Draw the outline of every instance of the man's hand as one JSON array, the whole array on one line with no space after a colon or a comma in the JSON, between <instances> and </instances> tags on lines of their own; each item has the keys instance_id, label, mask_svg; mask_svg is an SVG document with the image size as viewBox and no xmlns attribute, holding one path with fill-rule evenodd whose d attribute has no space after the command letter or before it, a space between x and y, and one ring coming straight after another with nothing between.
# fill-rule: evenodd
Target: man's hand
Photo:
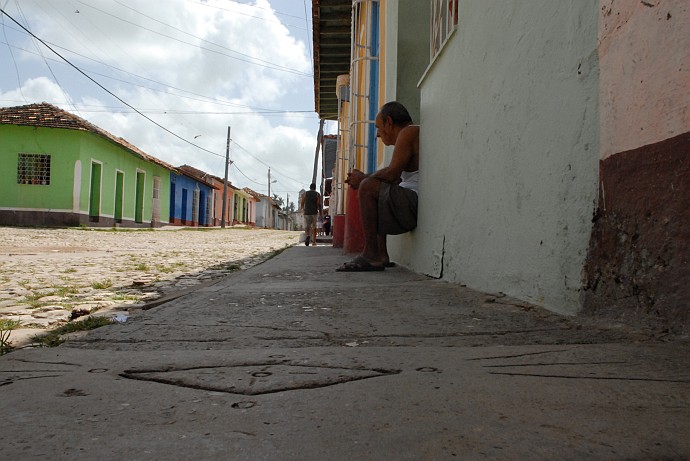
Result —
<instances>
[{"instance_id":1,"label":"man's hand","mask_svg":"<svg viewBox=\"0 0 690 461\"><path fill-rule=\"evenodd\" d=\"M357 169L353 169L352 171L348 173L347 178L345 181L347 183L354 189L358 189L360 183L368 176L361 171Z\"/></svg>"}]
</instances>

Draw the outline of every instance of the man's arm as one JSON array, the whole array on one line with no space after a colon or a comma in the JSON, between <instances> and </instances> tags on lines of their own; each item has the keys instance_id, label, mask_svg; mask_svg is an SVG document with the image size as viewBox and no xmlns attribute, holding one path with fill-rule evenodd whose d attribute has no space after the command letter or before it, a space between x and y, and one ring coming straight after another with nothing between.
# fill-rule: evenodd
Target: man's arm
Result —
<instances>
[{"instance_id":1,"label":"man's arm","mask_svg":"<svg viewBox=\"0 0 690 461\"><path fill-rule=\"evenodd\" d=\"M404 169L410 162L415 153L418 145L419 127L414 125L406 127L400 131L395 143L392 159L388 166L380 169L373 173L372 176L383 181L392 183L399 180Z\"/></svg>"},{"instance_id":2,"label":"man's arm","mask_svg":"<svg viewBox=\"0 0 690 461\"><path fill-rule=\"evenodd\" d=\"M402 173L417 152L419 139L419 126L411 125L400 131L395 143L393 155L389 165L378 170L370 175L373 177L389 183L395 183L399 181ZM357 189L362 180L369 176L359 170L354 169L348 176L346 183L350 184L353 188Z\"/></svg>"}]
</instances>

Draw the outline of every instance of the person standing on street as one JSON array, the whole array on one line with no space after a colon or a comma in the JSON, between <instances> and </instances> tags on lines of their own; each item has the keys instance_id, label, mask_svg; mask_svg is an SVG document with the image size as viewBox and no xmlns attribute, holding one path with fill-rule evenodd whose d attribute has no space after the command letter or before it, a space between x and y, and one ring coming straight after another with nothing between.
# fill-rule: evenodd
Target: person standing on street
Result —
<instances>
[{"instance_id":1,"label":"person standing on street","mask_svg":"<svg viewBox=\"0 0 690 461\"><path fill-rule=\"evenodd\" d=\"M316 186L313 182L310 186L310 190L305 192L302 197L300 207L303 211L304 217L305 219L306 235L305 245L308 247L311 239L312 246L316 246L316 218L320 215L321 205L321 196L316 190Z\"/></svg>"},{"instance_id":2,"label":"person standing on street","mask_svg":"<svg viewBox=\"0 0 690 461\"><path fill-rule=\"evenodd\" d=\"M326 236L330 236L331 226L331 219L330 215L326 212L323 219L323 227L324 233Z\"/></svg>"}]
</instances>

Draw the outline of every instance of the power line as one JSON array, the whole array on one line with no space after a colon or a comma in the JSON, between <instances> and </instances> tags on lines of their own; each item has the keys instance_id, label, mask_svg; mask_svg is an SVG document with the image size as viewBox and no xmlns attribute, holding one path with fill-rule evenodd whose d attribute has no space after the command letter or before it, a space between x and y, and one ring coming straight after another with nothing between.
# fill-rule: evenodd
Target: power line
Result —
<instances>
[{"instance_id":1,"label":"power line","mask_svg":"<svg viewBox=\"0 0 690 461\"><path fill-rule=\"evenodd\" d=\"M154 120L146 115L144 110L138 109L130 104L126 101L97 81L83 70L57 51L56 48L66 49L56 45L52 47L45 41L34 34L31 30L20 23L4 10L0 7L0 16L6 16L34 40L42 44L64 62L121 103L136 113L163 130L189 145L220 158L225 156L204 148L182 137ZM293 114L297 116L302 113L313 113L313 111L286 111L266 109L260 109L259 111L251 112L238 112L238 114L253 114L265 116L272 115L276 115ZM166 111L164 109L163 113L190 114L233 114L234 112L176 111L172 110ZM249 181L258 185L263 185L263 182L257 181L246 175L238 166L233 163L234 166L241 175ZM268 164L260 159L238 144L234 143L248 154L262 164L268 166ZM277 171L278 174L300 185L304 182ZM37 46L38 53L25 50L27 53L39 54L44 60L59 61L47 57L42 54ZM250 106L223 102L216 100L218 104L224 104L250 108ZM101 64L132 75L136 75L116 68L102 62ZM165 84L150 79L145 79L164 86ZM10 53L13 46L7 43L10 48ZM95 71L89 73L98 75ZM19 31L20 29L8 28ZM202 94L198 96L206 98ZM5 26L4 20L1 25ZM52 69L48 66L53 75ZM137 85L131 82L126 82L135 85ZM103 77L112 78L104 75ZM137 77L144 79L144 77Z\"/></svg>"},{"instance_id":2,"label":"power line","mask_svg":"<svg viewBox=\"0 0 690 461\"><path fill-rule=\"evenodd\" d=\"M240 55L248 57L253 60L248 60L226 54L219 51L197 45L151 29L127 20L83 2L78 2L84 6L95 10L121 21L150 32L178 42L214 53L255 65L275 70L287 72L299 75L311 77L312 74L300 71L259 59L228 48L193 35L169 25L161 23L180 32L193 37L199 40L213 44L213 45ZM254 61L259 61L267 63L269 65L260 64ZM139 13L138 11L134 10L135 12Z\"/></svg>"},{"instance_id":3,"label":"power line","mask_svg":"<svg viewBox=\"0 0 690 461\"><path fill-rule=\"evenodd\" d=\"M278 112L292 113L313 112L313 110L282 110L254 107L242 104L234 103L213 97L204 95L190 91L162 82L136 74L95 59L48 41L43 41L56 48L68 52L97 64L101 65L136 78L156 84L166 88L197 96L203 99L198 99L178 94L163 91L163 90L140 84L127 80L114 77L91 70L86 70L91 74L117 81L149 90L196 101L202 101L214 104L252 109L253 113L280 113ZM40 54L15 45L11 45L6 41L1 43L5 44L9 47L14 48L29 54L43 56ZM54 59L44 57L44 59L56 62L61 62ZM7 26L10 30L21 31L18 29Z\"/></svg>"},{"instance_id":4,"label":"power line","mask_svg":"<svg viewBox=\"0 0 690 461\"><path fill-rule=\"evenodd\" d=\"M236 168L238 172L248 180L253 183L260 185L264 184L262 183L250 178L237 166L235 161L234 160L230 166Z\"/></svg>"},{"instance_id":5,"label":"power line","mask_svg":"<svg viewBox=\"0 0 690 461\"><path fill-rule=\"evenodd\" d=\"M304 3L305 19L307 34L307 40L306 40L308 47L310 55L310 63L312 74L314 73L314 62L312 48L312 42L313 38L309 36L309 24L307 10L306 0L304 0L303 5Z\"/></svg>"},{"instance_id":6,"label":"power line","mask_svg":"<svg viewBox=\"0 0 690 461\"><path fill-rule=\"evenodd\" d=\"M278 23L283 24L283 23L279 21L273 21L269 19L240 12L217 6L190 0L186 0L187 2L192 3L203 6L217 9L230 12L237 14L242 15L261 20L268 22ZM245 6L266 11L270 11L281 15L290 17L298 19L302 19L301 17L287 13L279 12L278 11L261 7L252 4L246 3L242 3L237 0L237 3ZM289 25L288 23L283 25L296 28L301 29L301 26Z\"/></svg>"},{"instance_id":7,"label":"power line","mask_svg":"<svg viewBox=\"0 0 690 461\"><path fill-rule=\"evenodd\" d=\"M242 150L260 163L269 168L272 168L274 172L277 172L282 176L293 181L297 184L302 184L303 182L299 180L293 178L279 171L274 169L274 167L273 167L256 156L252 153L236 142L234 142L236 146L240 148Z\"/></svg>"},{"instance_id":8,"label":"power line","mask_svg":"<svg viewBox=\"0 0 690 461\"><path fill-rule=\"evenodd\" d=\"M213 155L224 157L225 156L206 149L185 139L141 112L133 106L105 87L87 74L60 54L46 43L17 21L3 9L0 7L0 12L7 16L11 20L29 34L44 45L51 51L76 70L103 90L134 111L144 118L165 131L184 142Z\"/></svg>"},{"instance_id":9,"label":"power line","mask_svg":"<svg viewBox=\"0 0 690 461\"><path fill-rule=\"evenodd\" d=\"M12 47L7 43L9 52L12 58L13 63L17 80L19 92L24 100L25 104L27 102L26 98L23 93L21 86L21 79L19 74L19 70L17 65L16 60L12 51ZM10 42L7 38L4 19L1 22L3 32L6 42Z\"/></svg>"},{"instance_id":10,"label":"power line","mask_svg":"<svg viewBox=\"0 0 690 461\"><path fill-rule=\"evenodd\" d=\"M36 39L32 38L32 43L43 60L43 61L51 74L56 84L57 84L65 98L65 100L74 110L78 112L75 105L73 104L71 99L60 83L52 68L48 63L48 61L44 55L41 51ZM15 3L19 13L23 21L28 25L28 21L21 8L21 7L17 0Z\"/></svg>"}]
</instances>

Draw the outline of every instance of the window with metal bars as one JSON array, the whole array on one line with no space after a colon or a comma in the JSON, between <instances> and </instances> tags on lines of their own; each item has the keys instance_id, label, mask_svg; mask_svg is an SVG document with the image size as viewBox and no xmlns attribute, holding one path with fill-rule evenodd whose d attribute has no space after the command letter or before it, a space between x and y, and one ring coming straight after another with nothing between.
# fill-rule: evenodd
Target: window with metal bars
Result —
<instances>
[{"instance_id":1,"label":"window with metal bars","mask_svg":"<svg viewBox=\"0 0 690 461\"><path fill-rule=\"evenodd\" d=\"M446 43L448 39L456 29L458 24L458 0L430 0L431 6L430 44L430 62L434 60Z\"/></svg>"},{"instance_id":2,"label":"window with metal bars","mask_svg":"<svg viewBox=\"0 0 690 461\"><path fill-rule=\"evenodd\" d=\"M50 185L51 159L51 155L45 154L18 153L17 176L17 184L42 185Z\"/></svg>"}]
</instances>

